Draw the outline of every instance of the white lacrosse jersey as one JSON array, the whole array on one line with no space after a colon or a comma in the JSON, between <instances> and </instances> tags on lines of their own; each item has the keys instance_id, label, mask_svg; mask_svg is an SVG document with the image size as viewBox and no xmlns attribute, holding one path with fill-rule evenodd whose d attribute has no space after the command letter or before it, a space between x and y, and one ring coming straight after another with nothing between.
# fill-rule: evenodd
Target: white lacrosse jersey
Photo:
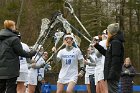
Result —
<instances>
[{"instance_id":1,"label":"white lacrosse jersey","mask_svg":"<svg viewBox=\"0 0 140 93\"><path fill-rule=\"evenodd\" d=\"M41 69L41 71L39 69L30 68L28 72L28 83L32 85L37 85L37 76L38 76L38 73L41 73L41 75L43 75L42 77L44 77L44 68ZM42 64L45 63L45 60L41 57L39 55L36 56L36 59L34 55L33 60L35 58L36 61L38 62L36 64L38 66ZM38 70L40 71L38 72ZM38 59L39 59L39 60ZM37 60L38 60L38 61ZM43 70L42 70L43 69Z\"/></svg>"},{"instance_id":2,"label":"white lacrosse jersey","mask_svg":"<svg viewBox=\"0 0 140 93\"><path fill-rule=\"evenodd\" d=\"M107 49L106 44L107 40L103 40L99 42L99 46L100 45L105 49Z\"/></svg>"},{"instance_id":3,"label":"white lacrosse jersey","mask_svg":"<svg viewBox=\"0 0 140 93\"><path fill-rule=\"evenodd\" d=\"M19 55L20 65L20 72L27 72L28 74L28 69L27 62L25 57L20 57ZM21 44L23 48L23 50L27 51L25 52L30 52L29 46L26 44L21 42Z\"/></svg>"},{"instance_id":4,"label":"white lacrosse jersey","mask_svg":"<svg viewBox=\"0 0 140 93\"><path fill-rule=\"evenodd\" d=\"M83 59L83 55L81 53L80 49L78 48L73 47L73 49L69 51L66 50L66 48L63 49L58 52L57 57L61 59L62 65L59 75L59 79L64 80L65 83L67 83L74 79L75 77L75 79L78 78L78 60L79 60Z\"/></svg>"},{"instance_id":5,"label":"white lacrosse jersey","mask_svg":"<svg viewBox=\"0 0 140 93\"><path fill-rule=\"evenodd\" d=\"M96 64L95 69L95 84L96 86L97 82L104 79L104 64L102 64L102 56L98 58L97 55L94 60L95 60ZM96 55L96 54L95 53L95 55Z\"/></svg>"},{"instance_id":6,"label":"white lacrosse jersey","mask_svg":"<svg viewBox=\"0 0 140 93\"><path fill-rule=\"evenodd\" d=\"M42 78L44 78L45 68L40 68L38 72L38 74L41 74Z\"/></svg>"},{"instance_id":7,"label":"white lacrosse jersey","mask_svg":"<svg viewBox=\"0 0 140 93\"><path fill-rule=\"evenodd\" d=\"M103 40L98 43L103 47L103 48L107 50L106 44L107 40ZM104 66L105 58L105 57L106 56L102 55L102 60L101 61ZM103 65L103 69L104 67Z\"/></svg>"},{"instance_id":8,"label":"white lacrosse jersey","mask_svg":"<svg viewBox=\"0 0 140 93\"><path fill-rule=\"evenodd\" d=\"M45 63L45 60L42 57L40 57L37 55L35 59L37 61L36 66L38 66ZM35 76L38 76L38 69L30 68L30 71L33 72L35 74ZM42 75L44 74L44 72L42 72ZM34 59L35 56L33 58ZM39 60L38 59L39 59ZM37 60L38 60L38 61Z\"/></svg>"},{"instance_id":9,"label":"white lacrosse jersey","mask_svg":"<svg viewBox=\"0 0 140 93\"><path fill-rule=\"evenodd\" d=\"M84 70L86 70L85 77L89 77L89 75L93 75L95 72L95 66L92 66L86 65L86 69ZM89 59L86 60L90 63L91 63ZM95 55L92 55L93 58Z\"/></svg>"},{"instance_id":10,"label":"white lacrosse jersey","mask_svg":"<svg viewBox=\"0 0 140 93\"><path fill-rule=\"evenodd\" d=\"M102 54L102 56L98 58L98 57L95 58L96 62L95 73L95 84L96 86L97 82L104 79L104 66L105 58ZM107 49L106 46L106 40L103 40L98 43L105 49Z\"/></svg>"}]
</instances>

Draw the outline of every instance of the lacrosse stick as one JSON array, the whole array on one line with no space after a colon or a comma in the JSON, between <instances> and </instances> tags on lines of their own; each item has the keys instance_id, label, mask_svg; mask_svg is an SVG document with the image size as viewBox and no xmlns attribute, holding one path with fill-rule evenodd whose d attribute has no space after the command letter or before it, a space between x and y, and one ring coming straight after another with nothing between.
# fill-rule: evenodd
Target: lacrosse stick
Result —
<instances>
[{"instance_id":1,"label":"lacrosse stick","mask_svg":"<svg viewBox=\"0 0 140 93\"><path fill-rule=\"evenodd\" d=\"M45 33L48 33L44 30L48 29L48 26L50 22L49 19L45 18L42 19L41 30L39 36L34 46L33 47L34 50L37 50L38 47L42 41L45 36L44 37Z\"/></svg>"},{"instance_id":2,"label":"lacrosse stick","mask_svg":"<svg viewBox=\"0 0 140 93\"><path fill-rule=\"evenodd\" d=\"M56 52L52 54L45 63L47 63L51 60L55 53L59 51L65 44L64 43L55 51Z\"/></svg>"},{"instance_id":3,"label":"lacrosse stick","mask_svg":"<svg viewBox=\"0 0 140 93\"><path fill-rule=\"evenodd\" d=\"M47 30L46 28L47 32L45 35L45 37L41 43L42 46L45 42L45 41L50 33L50 32L59 21L57 20L56 19L58 15L59 17L59 12L55 12L57 13L54 13L51 19L51 21L48 28Z\"/></svg>"},{"instance_id":4,"label":"lacrosse stick","mask_svg":"<svg viewBox=\"0 0 140 93\"><path fill-rule=\"evenodd\" d=\"M64 7L70 11L70 12L78 22L87 34L90 38L91 36L83 25L78 18L74 12L74 10L70 4L71 3L69 3L66 1L65 0Z\"/></svg>"},{"instance_id":5,"label":"lacrosse stick","mask_svg":"<svg viewBox=\"0 0 140 93\"><path fill-rule=\"evenodd\" d=\"M60 31L62 30L57 29L57 32L55 34L55 38L54 36L55 42L55 47L56 47L60 39L64 34L65 33Z\"/></svg>"},{"instance_id":6,"label":"lacrosse stick","mask_svg":"<svg viewBox=\"0 0 140 93\"><path fill-rule=\"evenodd\" d=\"M47 19L42 20L41 31L38 39L37 40L37 41L34 46L33 49L37 50L38 48L37 54L38 54L41 48L39 49L38 50L39 45L42 45L42 47L45 42L47 38L50 33L50 32L55 25L60 21L56 20L57 15L60 15L57 13L55 13L51 19L51 22ZM37 56L38 55L35 55L35 59ZM42 55L42 54L41 53L41 55ZM38 58L38 60L39 60L39 59Z\"/></svg>"},{"instance_id":7,"label":"lacrosse stick","mask_svg":"<svg viewBox=\"0 0 140 93\"><path fill-rule=\"evenodd\" d=\"M62 14L59 14L56 19L60 21L63 25L63 26L67 33L72 33L72 29L70 28L72 28L81 35L89 42L91 42L91 40L89 39L78 30L73 26L64 18L63 18Z\"/></svg>"},{"instance_id":8,"label":"lacrosse stick","mask_svg":"<svg viewBox=\"0 0 140 93\"><path fill-rule=\"evenodd\" d=\"M43 27L46 25L44 25L41 27L45 29L44 32L46 32L40 35L43 35L38 45L37 43L38 47L39 45L43 45L45 42L47 38L50 33L50 32L57 23L61 21L56 20L57 16L61 15L60 14L59 12L55 12L52 17L51 19L51 23L50 21L46 28ZM56 39L57 38L55 42L55 46L56 46L58 42L63 35L63 33L62 32L58 32L56 35ZM37 61L41 58L39 56L39 59ZM41 32L43 32L42 30ZM41 55L43 55L42 53ZM40 50L40 49L39 48L39 50ZM38 52L39 52L39 51L38 50ZM36 54L36 56L37 56L37 55Z\"/></svg>"},{"instance_id":9,"label":"lacrosse stick","mask_svg":"<svg viewBox=\"0 0 140 93\"><path fill-rule=\"evenodd\" d=\"M51 21L51 22L46 18L42 19L41 31L40 32L39 38L38 38L36 43L35 44L33 48L36 49L37 49L37 46L42 45L44 44L47 38L50 33L51 30L58 22L56 19L59 14L60 13L56 13L52 16Z\"/></svg>"}]
</instances>

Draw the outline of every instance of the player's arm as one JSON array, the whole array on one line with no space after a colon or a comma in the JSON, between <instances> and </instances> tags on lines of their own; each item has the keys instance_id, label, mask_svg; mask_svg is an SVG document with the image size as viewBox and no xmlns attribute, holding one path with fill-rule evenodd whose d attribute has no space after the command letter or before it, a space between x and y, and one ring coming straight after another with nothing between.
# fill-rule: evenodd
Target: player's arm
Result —
<instances>
[{"instance_id":1,"label":"player's arm","mask_svg":"<svg viewBox=\"0 0 140 93\"><path fill-rule=\"evenodd\" d=\"M54 46L52 49L52 52L54 52L53 59L54 62L60 62L61 58L61 49L57 54L56 52L56 48Z\"/></svg>"}]
</instances>

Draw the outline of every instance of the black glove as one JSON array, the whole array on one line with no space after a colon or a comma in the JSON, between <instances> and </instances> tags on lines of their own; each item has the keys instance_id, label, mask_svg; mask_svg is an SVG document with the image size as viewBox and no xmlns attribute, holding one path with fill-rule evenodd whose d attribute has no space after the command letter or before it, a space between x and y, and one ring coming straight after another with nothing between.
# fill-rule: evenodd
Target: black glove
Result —
<instances>
[{"instance_id":1,"label":"black glove","mask_svg":"<svg viewBox=\"0 0 140 93\"><path fill-rule=\"evenodd\" d=\"M125 70L124 73L124 74L129 75L130 73L130 71L129 70Z\"/></svg>"},{"instance_id":2,"label":"black glove","mask_svg":"<svg viewBox=\"0 0 140 93\"><path fill-rule=\"evenodd\" d=\"M30 56L32 59L33 55L34 57L37 52L38 51L32 51L34 50L30 51Z\"/></svg>"},{"instance_id":3,"label":"black glove","mask_svg":"<svg viewBox=\"0 0 140 93\"><path fill-rule=\"evenodd\" d=\"M127 70L126 70L122 72L121 73L122 76L126 75L130 75L130 72Z\"/></svg>"},{"instance_id":4,"label":"black glove","mask_svg":"<svg viewBox=\"0 0 140 93\"><path fill-rule=\"evenodd\" d=\"M81 77L83 76L85 72L85 68L83 67L81 67L80 70L79 74L77 75Z\"/></svg>"}]
</instances>

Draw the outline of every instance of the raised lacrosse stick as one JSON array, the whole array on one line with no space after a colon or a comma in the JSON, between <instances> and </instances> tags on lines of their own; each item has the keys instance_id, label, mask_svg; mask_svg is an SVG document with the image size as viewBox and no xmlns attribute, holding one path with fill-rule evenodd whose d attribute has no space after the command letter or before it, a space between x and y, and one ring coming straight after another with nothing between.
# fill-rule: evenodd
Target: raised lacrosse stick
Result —
<instances>
[{"instance_id":1,"label":"raised lacrosse stick","mask_svg":"<svg viewBox=\"0 0 140 93\"><path fill-rule=\"evenodd\" d=\"M73 26L64 18L63 18L62 14L59 14L56 19L60 21L63 25L63 26L67 33L72 33L72 29L70 28L72 28L81 35L88 41L91 42L91 40L89 39L78 30Z\"/></svg>"},{"instance_id":2,"label":"raised lacrosse stick","mask_svg":"<svg viewBox=\"0 0 140 93\"><path fill-rule=\"evenodd\" d=\"M58 47L56 51L55 52L55 53L52 54L45 63L47 63L52 59L56 52L57 52L65 45L64 43L59 47Z\"/></svg>"},{"instance_id":3,"label":"raised lacrosse stick","mask_svg":"<svg viewBox=\"0 0 140 93\"><path fill-rule=\"evenodd\" d=\"M42 38L39 40L39 43L37 43L37 46L42 45L43 46L44 43L44 44L48 36L50 34L50 32L53 28L60 21L56 20L57 16L59 15L59 12L57 12L52 16L52 18L51 18L51 22L49 22L49 24L47 25L47 27L45 28L45 27L44 27L45 25L40 26L42 27L42 29L46 29L41 31L41 32L44 32L44 33L41 33L42 36ZM37 59L37 62L40 59L40 57ZM38 50L39 53L40 49ZM35 58L38 56L36 55ZM40 54L43 55L43 54ZM47 28L47 29L46 28ZM37 49L37 48L36 49Z\"/></svg>"},{"instance_id":4,"label":"raised lacrosse stick","mask_svg":"<svg viewBox=\"0 0 140 93\"><path fill-rule=\"evenodd\" d=\"M50 33L51 29L58 23L58 19L57 21L56 19L59 14L60 13L54 13L51 19L51 21L48 21L50 20L46 18L42 19L42 22L40 34L37 40L37 42L36 42L34 47L32 48L37 49L39 45L43 45L45 42L47 38Z\"/></svg>"},{"instance_id":5,"label":"raised lacrosse stick","mask_svg":"<svg viewBox=\"0 0 140 93\"><path fill-rule=\"evenodd\" d=\"M48 26L50 22L49 19L45 18L42 19L41 30L39 36L34 46L33 45L33 49L37 50L38 46L42 44L41 43L45 36L45 34L46 32L47 34L46 29L48 29L49 26Z\"/></svg>"},{"instance_id":6,"label":"raised lacrosse stick","mask_svg":"<svg viewBox=\"0 0 140 93\"><path fill-rule=\"evenodd\" d=\"M54 36L55 40L55 47L56 47L59 41L64 34L65 33L60 31L62 30L58 29L57 28L57 32L55 34L55 38Z\"/></svg>"},{"instance_id":7,"label":"raised lacrosse stick","mask_svg":"<svg viewBox=\"0 0 140 93\"><path fill-rule=\"evenodd\" d=\"M56 47L60 39L60 37L61 39L64 34L65 33L58 30L59 31L55 33L56 40L55 41L55 47ZM49 62L51 60L55 53L53 53L48 59L45 63L45 64ZM58 52L64 45L64 42L63 44L54 52Z\"/></svg>"},{"instance_id":8,"label":"raised lacrosse stick","mask_svg":"<svg viewBox=\"0 0 140 93\"><path fill-rule=\"evenodd\" d=\"M69 3L66 1L65 0L64 7L70 11L70 12L78 22L87 34L90 38L91 36L83 25L74 12L74 10L70 4L71 3Z\"/></svg>"}]
</instances>

